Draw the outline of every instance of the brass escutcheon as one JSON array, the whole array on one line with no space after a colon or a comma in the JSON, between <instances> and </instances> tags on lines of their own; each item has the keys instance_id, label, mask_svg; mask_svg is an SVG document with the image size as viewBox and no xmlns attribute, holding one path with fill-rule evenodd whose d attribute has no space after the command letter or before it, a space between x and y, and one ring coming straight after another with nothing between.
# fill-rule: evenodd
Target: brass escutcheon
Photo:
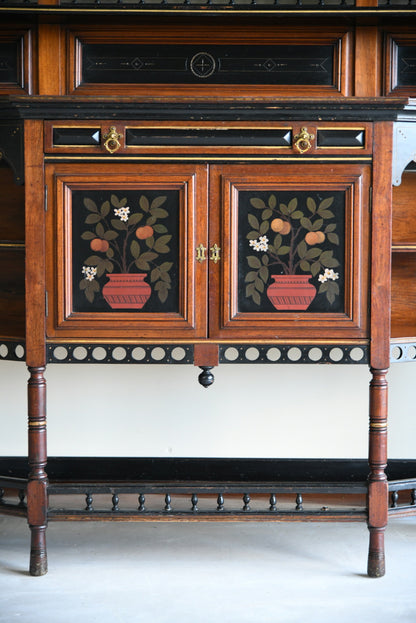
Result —
<instances>
[{"instance_id":1,"label":"brass escutcheon","mask_svg":"<svg viewBox=\"0 0 416 623\"><path fill-rule=\"evenodd\" d=\"M120 140L118 140L122 138L122 135L118 133L115 126L110 126L108 133L103 136L104 140L105 140L104 145L105 149L111 154L115 152L120 149L121 145Z\"/></svg>"},{"instance_id":2,"label":"brass escutcheon","mask_svg":"<svg viewBox=\"0 0 416 623\"><path fill-rule=\"evenodd\" d=\"M203 246L202 243L196 248L196 261L201 262L201 263L206 260L206 254L205 256L206 247Z\"/></svg>"},{"instance_id":3,"label":"brass escutcheon","mask_svg":"<svg viewBox=\"0 0 416 623\"><path fill-rule=\"evenodd\" d=\"M315 137L314 133L310 135L306 127L302 127L300 133L294 136L295 143L294 144L296 148L301 154L307 152L312 146L311 142Z\"/></svg>"},{"instance_id":4,"label":"brass escutcheon","mask_svg":"<svg viewBox=\"0 0 416 623\"><path fill-rule=\"evenodd\" d=\"M210 248L210 255L209 259L215 263L215 264L221 259L220 256L220 251L221 251L220 247L217 246L217 244L214 244L213 247Z\"/></svg>"}]
</instances>

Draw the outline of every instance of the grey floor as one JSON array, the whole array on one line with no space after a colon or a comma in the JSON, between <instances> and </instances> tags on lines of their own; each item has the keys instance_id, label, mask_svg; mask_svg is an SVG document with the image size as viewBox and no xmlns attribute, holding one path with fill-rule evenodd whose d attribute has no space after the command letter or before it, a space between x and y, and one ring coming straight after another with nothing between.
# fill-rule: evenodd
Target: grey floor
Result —
<instances>
[{"instance_id":1,"label":"grey floor","mask_svg":"<svg viewBox=\"0 0 416 623\"><path fill-rule=\"evenodd\" d=\"M53 523L48 528L49 574L39 579L28 576L28 529L24 519L0 517L0 623L54 623L91 622L210 623L217 621L228 623L315 623L329 621L339 623L416 623L415 581L416 577L416 518L391 519L386 540L387 560L387 575L379 580L366 578L367 531L365 524L245 523L122 523Z\"/></svg>"}]
</instances>

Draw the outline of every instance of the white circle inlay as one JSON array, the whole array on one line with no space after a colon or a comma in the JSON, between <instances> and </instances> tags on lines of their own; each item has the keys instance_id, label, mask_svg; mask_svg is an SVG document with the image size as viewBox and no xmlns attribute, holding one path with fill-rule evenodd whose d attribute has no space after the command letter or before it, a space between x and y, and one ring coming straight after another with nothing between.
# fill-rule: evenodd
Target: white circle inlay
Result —
<instances>
[{"instance_id":1,"label":"white circle inlay","mask_svg":"<svg viewBox=\"0 0 416 623\"><path fill-rule=\"evenodd\" d=\"M68 355L68 352L66 348L62 346L58 346L54 348L53 353L54 357L60 361L62 361L66 359Z\"/></svg>"},{"instance_id":2,"label":"white circle inlay","mask_svg":"<svg viewBox=\"0 0 416 623\"><path fill-rule=\"evenodd\" d=\"M8 348L6 344L1 344L0 349L0 356L3 357L7 357L8 353Z\"/></svg>"},{"instance_id":3,"label":"white circle inlay","mask_svg":"<svg viewBox=\"0 0 416 623\"><path fill-rule=\"evenodd\" d=\"M139 361L143 360L146 356L146 351L144 348L140 347L137 347L133 349L131 354L133 359L137 361Z\"/></svg>"},{"instance_id":4,"label":"white circle inlay","mask_svg":"<svg viewBox=\"0 0 416 623\"><path fill-rule=\"evenodd\" d=\"M115 347L112 352L112 358L116 360L117 361L121 361L125 359L127 354L125 348L121 347Z\"/></svg>"},{"instance_id":5,"label":"white circle inlay","mask_svg":"<svg viewBox=\"0 0 416 623\"><path fill-rule=\"evenodd\" d=\"M251 361L255 361L259 358L260 354L259 350L258 349L254 347L249 347L245 352L245 358Z\"/></svg>"},{"instance_id":6,"label":"white circle inlay","mask_svg":"<svg viewBox=\"0 0 416 623\"><path fill-rule=\"evenodd\" d=\"M224 355L226 360L227 359L229 361L234 361L238 359L239 353L237 349L233 347L230 347L226 349Z\"/></svg>"},{"instance_id":7,"label":"white circle inlay","mask_svg":"<svg viewBox=\"0 0 416 623\"><path fill-rule=\"evenodd\" d=\"M15 349L15 353L18 358L22 358L24 355L24 349L22 345L17 345Z\"/></svg>"},{"instance_id":8,"label":"white circle inlay","mask_svg":"<svg viewBox=\"0 0 416 623\"><path fill-rule=\"evenodd\" d=\"M105 348L103 347L95 347L92 352L92 355L95 360L100 361L104 360L107 356L107 352Z\"/></svg>"},{"instance_id":9,"label":"white circle inlay","mask_svg":"<svg viewBox=\"0 0 416 623\"><path fill-rule=\"evenodd\" d=\"M279 360L281 356L281 352L278 348L274 347L267 349L267 351L266 356L269 361L274 362Z\"/></svg>"},{"instance_id":10,"label":"white circle inlay","mask_svg":"<svg viewBox=\"0 0 416 623\"><path fill-rule=\"evenodd\" d=\"M343 358L343 353L342 349L338 347L335 347L330 350L330 354L329 355L331 360L335 362L338 362L342 360Z\"/></svg>"},{"instance_id":11,"label":"white circle inlay","mask_svg":"<svg viewBox=\"0 0 416 623\"><path fill-rule=\"evenodd\" d=\"M353 361L357 362L362 360L364 357L364 351L362 348L358 347L354 347L351 351L350 353L350 357Z\"/></svg>"},{"instance_id":12,"label":"white circle inlay","mask_svg":"<svg viewBox=\"0 0 416 623\"><path fill-rule=\"evenodd\" d=\"M165 354L165 350L161 347L156 347L152 349L151 354L152 359L157 360L155 361L160 361L165 358L166 352Z\"/></svg>"},{"instance_id":13,"label":"white circle inlay","mask_svg":"<svg viewBox=\"0 0 416 623\"><path fill-rule=\"evenodd\" d=\"M78 346L73 350L73 354L74 358L80 361L84 360L87 356L88 352L86 348L82 346Z\"/></svg>"},{"instance_id":14,"label":"white circle inlay","mask_svg":"<svg viewBox=\"0 0 416 623\"><path fill-rule=\"evenodd\" d=\"M302 356L302 352L300 348L296 347L291 347L288 351L288 358L293 362L298 361Z\"/></svg>"},{"instance_id":15,"label":"white circle inlay","mask_svg":"<svg viewBox=\"0 0 416 623\"><path fill-rule=\"evenodd\" d=\"M416 348L414 345L410 345L407 350L406 355L408 359L415 359L416 357Z\"/></svg>"},{"instance_id":16,"label":"white circle inlay","mask_svg":"<svg viewBox=\"0 0 416 623\"><path fill-rule=\"evenodd\" d=\"M402 357L403 353L402 349L398 346L394 346L392 349L391 354L392 358L396 360L398 360Z\"/></svg>"},{"instance_id":17,"label":"white circle inlay","mask_svg":"<svg viewBox=\"0 0 416 623\"><path fill-rule=\"evenodd\" d=\"M174 359L176 361L180 361L184 359L186 355L186 352L184 348L180 347L176 347L172 350L171 355L172 359Z\"/></svg>"},{"instance_id":18,"label":"white circle inlay","mask_svg":"<svg viewBox=\"0 0 416 623\"><path fill-rule=\"evenodd\" d=\"M308 356L310 360L315 362L319 361L322 357L323 353L321 349L317 347L312 347L308 352Z\"/></svg>"}]
</instances>

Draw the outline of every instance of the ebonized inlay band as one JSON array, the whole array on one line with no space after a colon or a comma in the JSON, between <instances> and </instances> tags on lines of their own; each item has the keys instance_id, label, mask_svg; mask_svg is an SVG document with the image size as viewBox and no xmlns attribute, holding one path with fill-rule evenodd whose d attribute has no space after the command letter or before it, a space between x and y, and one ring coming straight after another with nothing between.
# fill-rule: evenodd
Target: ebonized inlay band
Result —
<instances>
[{"instance_id":1,"label":"ebonized inlay band","mask_svg":"<svg viewBox=\"0 0 416 623\"><path fill-rule=\"evenodd\" d=\"M164 129L128 128L126 132L126 146L143 146L147 145L168 146L243 146L247 145L256 146L291 147L292 133L289 128L260 130L252 129L232 129L218 130L212 129L208 130L202 129Z\"/></svg>"},{"instance_id":2,"label":"ebonized inlay band","mask_svg":"<svg viewBox=\"0 0 416 623\"><path fill-rule=\"evenodd\" d=\"M83 43L81 47L82 65L82 84L93 83L118 84L122 83L135 84L143 83L160 84L184 83L189 84L257 84L280 85L316 85L333 86L335 45L278 45L272 46L250 45L210 45L206 46L180 45L91 44Z\"/></svg>"},{"instance_id":3,"label":"ebonized inlay band","mask_svg":"<svg viewBox=\"0 0 416 623\"><path fill-rule=\"evenodd\" d=\"M101 134L99 128L81 128L73 127L69 128L55 127L53 130L53 144L61 146L88 146L99 145Z\"/></svg>"},{"instance_id":4,"label":"ebonized inlay band","mask_svg":"<svg viewBox=\"0 0 416 623\"><path fill-rule=\"evenodd\" d=\"M300 363L363 364L368 363L368 346L361 344L320 345L272 344L219 344L219 363L260 363L265 364ZM80 344L49 343L47 347L48 363L131 363L154 364L193 364L193 344L143 344L139 345L131 344Z\"/></svg>"},{"instance_id":5,"label":"ebonized inlay band","mask_svg":"<svg viewBox=\"0 0 416 623\"><path fill-rule=\"evenodd\" d=\"M343 129L326 129L317 131L317 147L350 147L363 148L365 144L365 131L362 129L353 129L349 130Z\"/></svg>"}]
</instances>

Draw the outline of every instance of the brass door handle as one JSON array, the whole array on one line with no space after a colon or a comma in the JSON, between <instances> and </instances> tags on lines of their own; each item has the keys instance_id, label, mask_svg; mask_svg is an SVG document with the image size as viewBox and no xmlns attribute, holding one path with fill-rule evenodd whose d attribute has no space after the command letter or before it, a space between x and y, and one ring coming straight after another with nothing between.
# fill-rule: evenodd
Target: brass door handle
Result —
<instances>
[{"instance_id":1,"label":"brass door handle","mask_svg":"<svg viewBox=\"0 0 416 623\"><path fill-rule=\"evenodd\" d=\"M221 251L220 247L217 246L217 244L214 244L210 249L210 255L209 259L215 263L215 264L221 259L220 256L220 251Z\"/></svg>"},{"instance_id":2,"label":"brass door handle","mask_svg":"<svg viewBox=\"0 0 416 623\"><path fill-rule=\"evenodd\" d=\"M104 140L104 146L107 151L111 154L119 150L121 146L120 140L118 140L122 138L122 135L118 133L115 126L110 126L108 133L103 136Z\"/></svg>"}]
</instances>

